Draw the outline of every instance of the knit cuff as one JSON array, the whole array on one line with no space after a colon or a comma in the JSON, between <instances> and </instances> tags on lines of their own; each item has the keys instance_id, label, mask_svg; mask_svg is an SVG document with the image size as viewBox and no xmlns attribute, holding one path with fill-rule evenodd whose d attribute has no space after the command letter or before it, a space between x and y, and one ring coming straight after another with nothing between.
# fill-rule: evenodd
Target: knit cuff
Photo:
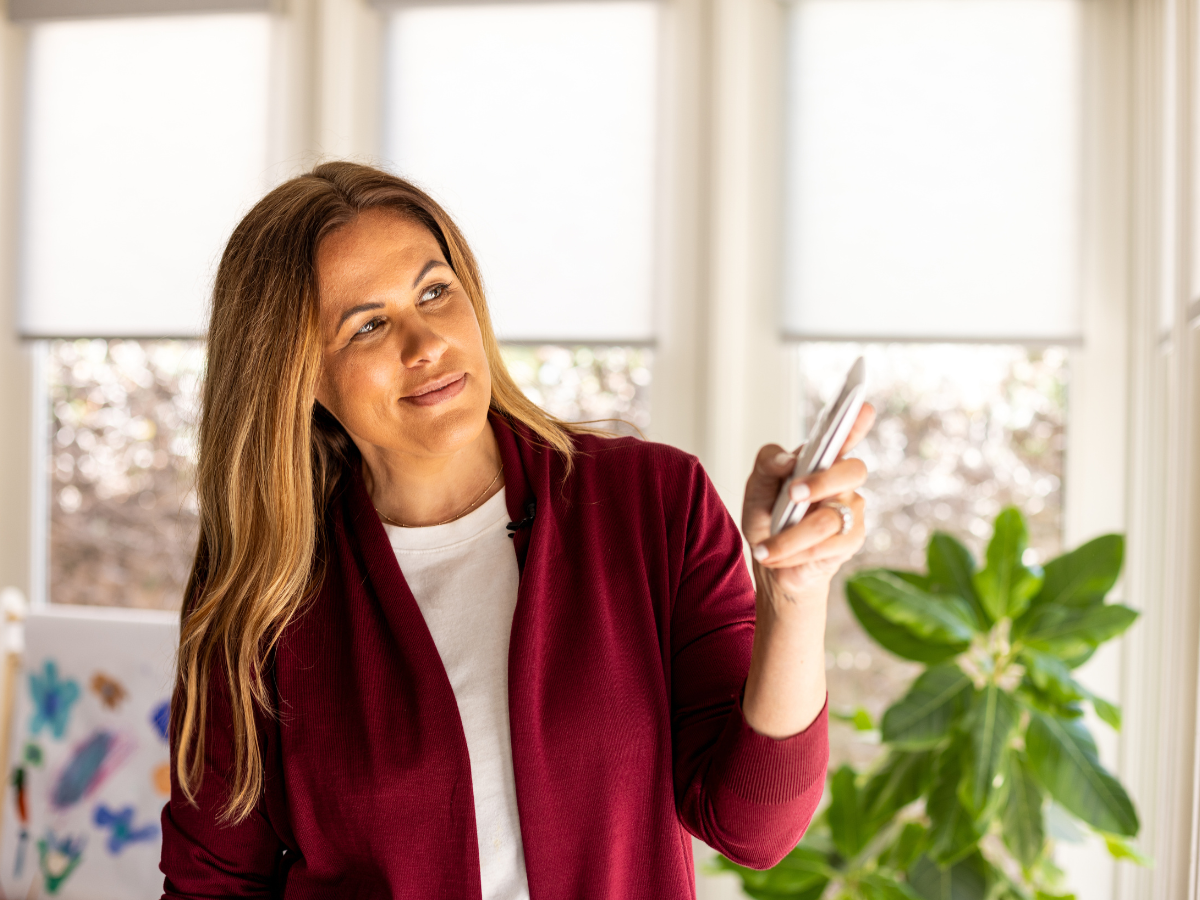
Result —
<instances>
[{"instance_id":1,"label":"knit cuff","mask_svg":"<svg viewBox=\"0 0 1200 900\"><path fill-rule=\"evenodd\" d=\"M791 802L825 778L829 754L828 731L828 694L825 704L815 719L804 731L783 739L776 739L756 732L746 721L739 696L736 703L736 716L731 712L729 724L722 736L717 767L721 787L747 802L762 804L777 804Z\"/></svg>"}]
</instances>

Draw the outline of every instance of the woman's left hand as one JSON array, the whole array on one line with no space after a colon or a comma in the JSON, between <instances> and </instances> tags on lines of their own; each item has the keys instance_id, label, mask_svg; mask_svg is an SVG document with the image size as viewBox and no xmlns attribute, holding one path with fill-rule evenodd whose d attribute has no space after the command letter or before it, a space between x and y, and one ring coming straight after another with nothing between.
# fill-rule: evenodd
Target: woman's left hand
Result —
<instances>
[{"instance_id":1,"label":"woman's left hand","mask_svg":"<svg viewBox=\"0 0 1200 900\"><path fill-rule=\"evenodd\" d=\"M875 419L875 409L869 404L864 404L836 463L827 470L813 474L791 486L793 500L808 500L810 507L801 521L774 536L770 535L771 514L781 484L793 471L796 455L776 445L765 445L759 452L754 469L747 482L742 519L743 532L750 544L759 572L774 589L769 592L776 603L781 599L797 603L807 599L826 598L833 573L862 547L865 537L863 517L864 499L857 491L866 481L867 469L862 460L842 458L870 431ZM841 513L825 502L840 504L851 509L853 524L848 532L842 534L843 520Z\"/></svg>"},{"instance_id":2,"label":"woman's left hand","mask_svg":"<svg viewBox=\"0 0 1200 900\"><path fill-rule=\"evenodd\" d=\"M865 531L863 520L864 500L856 491L865 482L867 471L861 460L841 458L829 469L797 482L808 489L809 510L800 522L772 537L769 533L771 513L782 481L791 474L796 457L777 446L765 446L759 453L754 470L747 483L743 515L743 530L754 554L757 603L754 639L742 706L746 722L760 734L781 739L803 731L818 717L826 699L824 632L830 580L839 567L863 545ZM848 452L871 428L876 414L870 404L864 404L841 454ZM827 500L847 506L854 516L853 526L842 535L842 515L836 510L819 505Z\"/></svg>"}]
</instances>

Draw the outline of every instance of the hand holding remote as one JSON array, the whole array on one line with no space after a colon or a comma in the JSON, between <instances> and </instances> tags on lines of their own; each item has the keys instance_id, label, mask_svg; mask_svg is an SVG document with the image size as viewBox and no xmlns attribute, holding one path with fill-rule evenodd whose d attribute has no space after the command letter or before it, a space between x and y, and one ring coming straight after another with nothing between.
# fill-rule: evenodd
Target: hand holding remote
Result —
<instances>
[{"instance_id":1,"label":"hand holding remote","mask_svg":"<svg viewBox=\"0 0 1200 900\"><path fill-rule=\"evenodd\" d=\"M864 500L856 491L865 482L867 471L861 460L839 458L830 468L812 474L790 486L789 499L811 505L798 523L771 535L772 509L783 482L793 473L797 455L771 445L761 449L747 486L741 527L753 550L757 599L754 641L742 707L746 722L758 733L780 740L804 730L818 717L826 699L824 631L830 580L837 569L861 547L865 536L863 521ZM864 404L854 421L841 452L846 453L869 432L875 417L874 407ZM851 530L843 533L843 516L836 510L819 504L831 500L848 508L853 519Z\"/></svg>"},{"instance_id":2,"label":"hand holding remote","mask_svg":"<svg viewBox=\"0 0 1200 900\"><path fill-rule=\"evenodd\" d=\"M798 453L789 453L777 445L767 445L760 450L753 473L747 483L742 526L757 564L773 573L775 580L784 593L795 596L828 581L836 570L860 548L865 537L863 522L864 500L857 492L867 478L867 469L861 460L843 458L869 431L875 420L875 409L866 402L858 412L836 462L827 469L815 472L790 484L788 497L793 503L807 505L807 513L796 523L774 535L770 533L772 511L782 484L793 474ZM820 504L831 501L847 507L853 516L852 528L843 535L843 517L837 510Z\"/></svg>"}]
</instances>

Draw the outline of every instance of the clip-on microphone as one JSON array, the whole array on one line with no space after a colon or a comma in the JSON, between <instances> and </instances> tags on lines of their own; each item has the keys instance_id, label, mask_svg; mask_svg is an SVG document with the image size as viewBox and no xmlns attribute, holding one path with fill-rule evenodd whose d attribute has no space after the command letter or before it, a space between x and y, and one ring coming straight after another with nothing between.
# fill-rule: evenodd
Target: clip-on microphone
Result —
<instances>
[{"instance_id":1,"label":"clip-on microphone","mask_svg":"<svg viewBox=\"0 0 1200 900\"><path fill-rule=\"evenodd\" d=\"M518 521L509 522L506 527L509 532L508 537L513 540L517 531L523 528L531 526L534 520L536 513L536 498L532 498L525 506L526 518Z\"/></svg>"}]
</instances>

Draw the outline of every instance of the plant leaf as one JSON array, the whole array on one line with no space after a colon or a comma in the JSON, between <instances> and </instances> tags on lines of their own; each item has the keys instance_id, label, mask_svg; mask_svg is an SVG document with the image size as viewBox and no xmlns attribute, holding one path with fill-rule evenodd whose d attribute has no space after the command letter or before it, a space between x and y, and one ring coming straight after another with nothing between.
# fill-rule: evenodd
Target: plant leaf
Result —
<instances>
[{"instance_id":1,"label":"plant leaf","mask_svg":"<svg viewBox=\"0 0 1200 900\"><path fill-rule=\"evenodd\" d=\"M967 725L971 749L966 760L965 775L960 796L967 808L978 817L983 816L991 798L998 796L994 784L1010 740L1019 720L1019 708L1011 695L993 683L973 695Z\"/></svg>"},{"instance_id":2,"label":"plant leaf","mask_svg":"<svg viewBox=\"0 0 1200 900\"><path fill-rule=\"evenodd\" d=\"M773 888L763 889L751 888L744 880L742 889L746 895L754 900L820 900L828 884L828 880L811 888L799 890L791 889L777 890Z\"/></svg>"},{"instance_id":3,"label":"plant leaf","mask_svg":"<svg viewBox=\"0 0 1200 900\"><path fill-rule=\"evenodd\" d=\"M928 664L935 664L954 657L965 649L965 645L942 645L929 643L915 636L907 629L892 623L874 611L870 605L860 596L851 578L846 585L846 594L849 605L856 618L870 636L883 647L900 658Z\"/></svg>"},{"instance_id":4,"label":"plant leaf","mask_svg":"<svg viewBox=\"0 0 1200 900\"><path fill-rule=\"evenodd\" d=\"M1089 646L1085 648L1081 647L1075 652L1069 653L1065 653L1061 656L1062 660L1069 668L1074 669L1078 668L1091 659L1098 647Z\"/></svg>"},{"instance_id":5,"label":"plant leaf","mask_svg":"<svg viewBox=\"0 0 1200 900\"><path fill-rule=\"evenodd\" d=\"M965 649L977 629L975 619L967 602L956 596L930 594L886 571L874 570L854 577L850 581L856 593L878 614L893 624L904 628L911 634L928 642Z\"/></svg>"},{"instance_id":6,"label":"plant leaf","mask_svg":"<svg viewBox=\"0 0 1200 900\"><path fill-rule=\"evenodd\" d=\"M1088 839L1088 835L1079 821L1051 798L1044 804L1044 818L1046 831L1050 838L1059 842L1074 844L1082 844ZM1045 867L1050 860L1044 857L1040 867ZM1030 771L1035 773L1031 766Z\"/></svg>"},{"instance_id":7,"label":"plant leaf","mask_svg":"<svg viewBox=\"0 0 1200 900\"><path fill-rule=\"evenodd\" d=\"M831 800L828 811L830 828L833 841L840 854L847 859L852 859L866 844L868 837L862 819L860 802L855 771L848 765L843 765L836 772L830 782Z\"/></svg>"},{"instance_id":8,"label":"plant leaf","mask_svg":"<svg viewBox=\"0 0 1200 900\"><path fill-rule=\"evenodd\" d=\"M1063 718L1076 718L1083 713L1077 702L1085 698L1091 702L1099 717L1116 730L1120 730L1121 720L1120 708L1097 696L1074 680L1066 663L1056 657L1031 648L1027 648L1022 651L1021 657L1031 681L1041 694L1041 699L1049 707L1048 711Z\"/></svg>"},{"instance_id":9,"label":"plant leaf","mask_svg":"<svg viewBox=\"0 0 1200 900\"><path fill-rule=\"evenodd\" d=\"M775 868L794 872L809 873L832 877L834 872L825 853L803 846L796 846Z\"/></svg>"},{"instance_id":10,"label":"plant leaf","mask_svg":"<svg viewBox=\"0 0 1200 900\"><path fill-rule=\"evenodd\" d=\"M1124 537L1119 534L1109 534L1094 539L1046 563L1043 585L1033 604L1056 603L1063 606L1084 607L1100 604L1116 582L1122 568L1124 551Z\"/></svg>"},{"instance_id":11,"label":"plant leaf","mask_svg":"<svg viewBox=\"0 0 1200 900\"><path fill-rule=\"evenodd\" d=\"M773 889L757 889L749 886L744 882L742 888L745 894L754 900L820 900L828 884L827 880L819 886L798 891L790 889L780 891Z\"/></svg>"},{"instance_id":12,"label":"plant leaf","mask_svg":"<svg viewBox=\"0 0 1200 900\"><path fill-rule=\"evenodd\" d=\"M870 831L874 832L890 821L897 812L921 796L929 784L933 773L933 757L929 752L911 753L893 750L886 758L883 765L868 779L860 794L860 801Z\"/></svg>"},{"instance_id":13,"label":"plant leaf","mask_svg":"<svg viewBox=\"0 0 1200 900\"><path fill-rule=\"evenodd\" d=\"M1121 730L1122 718L1120 707L1094 694L1089 694L1090 699L1098 717L1109 725L1115 730Z\"/></svg>"},{"instance_id":14,"label":"plant leaf","mask_svg":"<svg viewBox=\"0 0 1200 900\"><path fill-rule=\"evenodd\" d=\"M735 863L720 855L712 861L711 869L732 872L741 878L744 890L749 896L766 900L797 900L817 900L830 880L837 874L823 855L802 847L796 847L774 868L766 870L751 869Z\"/></svg>"},{"instance_id":15,"label":"plant leaf","mask_svg":"<svg viewBox=\"0 0 1200 900\"><path fill-rule=\"evenodd\" d=\"M1138 617L1138 612L1117 603L1083 608L1075 608L1052 605L1040 608L1022 627L1017 637L1027 645L1058 657L1073 668L1077 657L1084 654L1090 655L1100 644L1123 633Z\"/></svg>"},{"instance_id":16,"label":"plant leaf","mask_svg":"<svg viewBox=\"0 0 1200 900\"><path fill-rule=\"evenodd\" d=\"M858 731L869 731L874 730L876 726L869 712L861 706L851 712L831 709L828 714L830 719L851 725Z\"/></svg>"},{"instance_id":17,"label":"plant leaf","mask_svg":"<svg viewBox=\"0 0 1200 900\"><path fill-rule=\"evenodd\" d=\"M927 565L929 572L929 590L934 593L949 593L963 598L972 606L984 629L992 624L974 586L973 579L976 569L976 562L968 549L951 535L941 532L934 532L927 549Z\"/></svg>"},{"instance_id":18,"label":"plant leaf","mask_svg":"<svg viewBox=\"0 0 1200 900\"><path fill-rule=\"evenodd\" d=\"M864 876L858 881L859 895L863 900L923 900L908 885L883 875L875 873Z\"/></svg>"},{"instance_id":19,"label":"plant leaf","mask_svg":"<svg viewBox=\"0 0 1200 900\"><path fill-rule=\"evenodd\" d=\"M1017 690L1016 694L1020 701L1032 709L1038 709L1064 719L1081 718L1085 712L1078 700L1062 704L1053 697L1037 688L1031 678L1027 676L1022 681Z\"/></svg>"},{"instance_id":20,"label":"plant leaf","mask_svg":"<svg viewBox=\"0 0 1200 900\"><path fill-rule=\"evenodd\" d=\"M1023 518L1017 508L1009 507L1001 512L995 521L993 536L987 548L987 566L973 576L973 582L983 607L992 622L1005 617L1016 619L1027 608L1042 584L1042 578L1023 564L1022 557L1027 545L1027 533Z\"/></svg>"},{"instance_id":21,"label":"plant leaf","mask_svg":"<svg viewBox=\"0 0 1200 900\"><path fill-rule=\"evenodd\" d=\"M901 871L906 870L911 866L923 848L927 834L927 829L918 822L908 822L904 826L896 840L881 859L884 864Z\"/></svg>"},{"instance_id":22,"label":"plant leaf","mask_svg":"<svg viewBox=\"0 0 1200 900\"><path fill-rule=\"evenodd\" d=\"M1028 770L1028 764L1023 754L1013 754L1008 769L1008 797L1001 816L1003 841L1018 861L1027 869L1037 860L1045 844L1045 833L1043 809L1044 794L1040 786Z\"/></svg>"},{"instance_id":23,"label":"plant leaf","mask_svg":"<svg viewBox=\"0 0 1200 900\"><path fill-rule=\"evenodd\" d=\"M904 749L920 749L934 746L947 735L952 724L965 710L971 687L971 680L953 663L946 663L929 669L916 679L906 696L886 711L882 721L882 740Z\"/></svg>"},{"instance_id":24,"label":"plant leaf","mask_svg":"<svg viewBox=\"0 0 1200 900\"><path fill-rule=\"evenodd\" d=\"M955 745L940 755L938 768L926 804L926 809L931 821L929 855L944 865L950 865L972 851L980 836L974 818L963 805L959 797L959 786L963 775L961 746Z\"/></svg>"},{"instance_id":25,"label":"plant leaf","mask_svg":"<svg viewBox=\"0 0 1200 900\"><path fill-rule=\"evenodd\" d=\"M987 865L977 852L962 861L947 867L940 866L936 861L928 856L919 857L907 873L909 886L924 900L985 900L988 888Z\"/></svg>"},{"instance_id":26,"label":"plant leaf","mask_svg":"<svg viewBox=\"0 0 1200 900\"><path fill-rule=\"evenodd\" d=\"M1119 835L1103 834L1106 846L1112 858L1119 860L1127 859L1140 866L1149 868L1155 866L1152 858L1144 854L1129 841Z\"/></svg>"},{"instance_id":27,"label":"plant leaf","mask_svg":"<svg viewBox=\"0 0 1200 900\"><path fill-rule=\"evenodd\" d=\"M797 848L815 853L826 859L832 859L838 854L831 837L826 809L816 816L803 836Z\"/></svg>"},{"instance_id":28,"label":"plant leaf","mask_svg":"<svg viewBox=\"0 0 1200 900\"><path fill-rule=\"evenodd\" d=\"M1138 817L1130 799L1121 784L1103 768L1099 761L1094 742L1085 727L1077 720L1068 721L1033 710L1032 717L1026 733L1026 751L1031 767L1046 790L1065 809L1094 828L1122 836L1136 836L1139 826Z\"/></svg>"},{"instance_id":29,"label":"plant leaf","mask_svg":"<svg viewBox=\"0 0 1200 900\"><path fill-rule=\"evenodd\" d=\"M1084 698L1088 693L1074 679L1068 666L1057 657L1032 648L1025 648L1021 654L1021 658L1034 685L1056 703L1065 705Z\"/></svg>"},{"instance_id":30,"label":"plant leaf","mask_svg":"<svg viewBox=\"0 0 1200 900\"><path fill-rule=\"evenodd\" d=\"M906 582L924 591L931 591L931 580L929 576L914 572L908 571L887 569L886 571Z\"/></svg>"}]
</instances>

